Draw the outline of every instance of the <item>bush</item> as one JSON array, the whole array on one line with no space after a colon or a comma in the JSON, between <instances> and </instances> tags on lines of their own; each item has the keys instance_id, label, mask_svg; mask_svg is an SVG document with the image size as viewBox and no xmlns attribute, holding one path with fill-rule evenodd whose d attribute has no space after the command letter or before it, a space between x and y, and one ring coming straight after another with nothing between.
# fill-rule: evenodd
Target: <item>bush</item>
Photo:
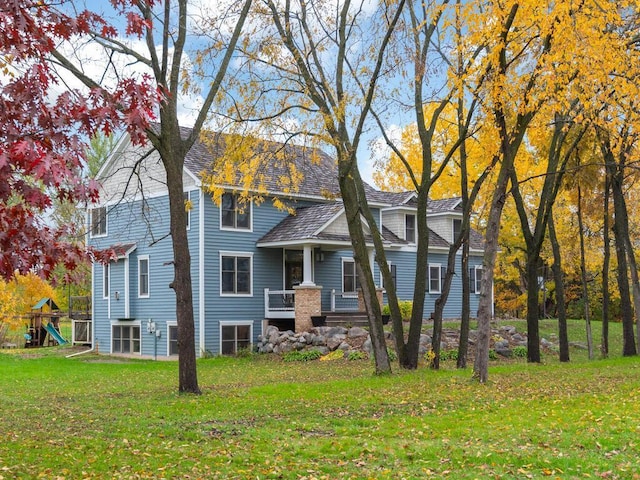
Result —
<instances>
[{"instance_id":1,"label":"bush","mask_svg":"<svg viewBox=\"0 0 640 480\"><path fill-rule=\"evenodd\" d=\"M301 361L301 362L314 360L319 359L322 355L320 351L313 349L314 350L293 351L285 353L282 357L284 362L288 362Z\"/></svg>"},{"instance_id":2,"label":"bush","mask_svg":"<svg viewBox=\"0 0 640 480\"><path fill-rule=\"evenodd\" d=\"M387 348L387 352L389 360L392 361L396 361L397 359L398 358L396 353L395 350L394 350Z\"/></svg>"},{"instance_id":3,"label":"bush","mask_svg":"<svg viewBox=\"0 0 640 480\"><path fill-rule=\"evenodd\" d=\"M365 352L357 350L351 350L346 358L350 361L363 360L368 358L367 354Z\"/></svg>"},{"instance_id":4,"label":"bush","mask_svg":"<svg viewBox=\"0 0 640 480\"><path fill-rule=\"evenodd\" d=\"M443 361L452 360L456 360L457 362L458 356L458 351L456 350L445 350L440 352L440 360Z\"/></svg>"},{"instance_id":5,"label":"bush","mask_svg":"<svg viewBox=\"0 0 640 480\"><path fill-rule=\"evenodd\" d=\"M519 358L523 358L527 357L527 351L528 353L527 347L523 346L515 346L512 350L513 356Z\"/></svg>"},{"instance_id":6,"label":"bush","mask_svg":"<svg viewBox=\"0 0 640 480\"><path fill-rule=\"evenodd\" d=\"M498 359L498 355L494 349L490 349L489 352L489 359L492 360L496 360Z\"/></svg>"},{"instance_id":7,"label":"bush","mask_svg":"<svg viewBox=\"0 0 640 480\"><path fill-rule=\"evenodd\" d=\"M344 357L344 353L341 349L337 349L325 355L320 358L321 361L329 361L343 359Z\"/></svg>"},{"instance_id":8,"label":"bush","mask_svg":"<svg viewBox=\"0 0 640 480\"><path fill-rule=\"evenodd\" d=\"M413 304L411 300L403 300L399 301L400 314L404 322L410 320L412 312L412 306ZM390 308L388 304L383 305L382 314L384 315L390 315Z\"/></svg>"}]
</instances>

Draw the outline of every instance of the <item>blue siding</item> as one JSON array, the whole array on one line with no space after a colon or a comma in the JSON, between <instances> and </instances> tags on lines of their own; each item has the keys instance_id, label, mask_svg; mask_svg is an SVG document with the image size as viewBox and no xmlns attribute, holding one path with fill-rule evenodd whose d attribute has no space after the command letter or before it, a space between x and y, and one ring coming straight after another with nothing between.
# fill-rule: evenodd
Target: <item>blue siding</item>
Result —
<instances>
[{"instance_id":1,"label":"blue siding","mask_svg":"<svg viewBox=\"0 0 640 480\"><path fill-rule=\"evenodd\" d=\"M153 319L162 336L157 340L157 355L167 355L168 322L176 322L176 305L174 292L169 286L174 276L172 264L173 254L171 240L169 233L168 196L148 199L144 207L141 201L108 207L108 236L90 239L91 244L98 248L105 248L119 243L123 244L136 243L136 248L127 259L119 259L110 263L111 280L110 299L102 299L102 265L96 265L94 269L94 322L96 345L100 352L111 352L111 324L126 316L125 300L125 263L128 262L129 278L129 319L125 324L141 324L141 355L154 355L156 338L146 332L146 319ZM198 277L198 195L192 195L191 225L188 234L191 257L191 264L196 326L196 345L198 341L198 314L197 307L199 298ZM149 298L139 298L138 272L138 259L142 256L149 256ZM119 299L115 298L118 291Z\"/></svg>"},{"instance_id":2,"label":"blue siding","mask_svg":"<svg viewBox=\"0 0 640 480\"><path fill-rule=\"evenodd\" d=\"M268 200L252 209L252 231L220 229L220 211L208 195L204 195L200 206L199 191L192 191L191 198L190 227L188 234L191 257L196 346L200 345L200 320L204 322L204 350L214 354L220 353L220 322L251 322L254 343L262 332L264 313L264 288L279 290L283 288L284 280L283 248L256 248L256 242L289 214L275 208ZM111 287L109 300L102 298L103 265L94 265L94 326L96 345L100 352L111 352L111 325L125 316L125 270L128 261L130 316L141 328L141 354L153 355L156 348L159 356L168 355L168 324L175 324L176 316L175 293L168 287L174 276L172 264L173 255L169 227L168 200L166 196L149 199L144 206L140 201L109 208L107 236L89 240L93 246L105 248L118 243L134 243L138 246L128 257L111 263ZM220 296L220 256L221 252L235 252L252 255L252 293L247 296ZM314 267L315 283L322 287L322 310L330 310L331 290L342 291L342 258L353 256L351 249L332 251L323 249L323 262L316 260ZM396 265L398 297L403 300L412 300L415 271L415 252L394 250L387 253L387 259ZM456 275L444 313L444 317L459 317L461 301L461 275ZM149 256L149 298L138 298L138 261L141 256ZM152 319L163 334L156 344L156 338L146 332L146 319ZM203 300L204 318L200 319L200 270L202 266L205 295ZM438 294L427 294L425 305L425 317L431 313ZM204 242L202 259L199 251L200 213L202 209L203 213ZM446 253L431 253L429 263L446 264ZM478 295L471 294L472 313L477 310ZM482 257L471 257L471 266L481 265ZM380 283L379 271L376 265L374 271L376 285Z\"/></svg>"},{"instance_id":3,"label":"blue siding","mask_svg":"<svg viewBox=\"0 0 640 480\"><path fill-rule=\"evenodd\" d=\"M220 321L250 321L253 325L253 341L257 342L257 336L262 333L262 324L264 317L264 289L283 289L283 266L282 249L256 248L256 242L289 214L277 209L268 201L252 209L252 231L234 230L220 230L220 210L210 198L205 199L205 287L207 293L205 303L206 333L205 340L206 350L215 354L220 352ZM252 254L252 270L253 278L251 296L220 296L220 252L232 252Z\"/></svg>"}]
</instances>

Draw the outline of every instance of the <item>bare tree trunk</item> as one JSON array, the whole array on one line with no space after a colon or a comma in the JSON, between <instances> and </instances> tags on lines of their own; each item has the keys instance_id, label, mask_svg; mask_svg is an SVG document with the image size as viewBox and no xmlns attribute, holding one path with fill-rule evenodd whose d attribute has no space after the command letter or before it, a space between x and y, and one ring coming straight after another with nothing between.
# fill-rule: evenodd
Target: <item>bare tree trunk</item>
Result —
<instances>
[{"instance_id":1,"label":"bare tree trunk","mask_svg":"<svg viewBox=\"0 0 640 480\"><path fill-rule=\"evenodd\" d=\"M467 364L468 347L470 326L470 282L469 259L469 236L467 232L462 248L461 266L462 272L462 306L459 343L458 347L457 364L457 368L461 369L466 368Z\"/></svg>"},{"instance_id":2,"label":"bare tree trunk","mask_svg":"<svg viewBox=\"0 0 640 480\"><path fill-rule=\"evenodd\" d=\"M554 260L552 268L554 277L557 307L559 338L559 360L562 362L569 362L570 358L566 311L566 305L564 285L564 276L561 264L562 260L559 243L557 237L554 219L552 211L549 220L548 230L549 232L549 238L552 248Z\"/></svg>"},{"instance_id":3,"label":"bare tree trunk","mask_svg":"<svg viewBox=\"0 0 640 480\"><path fill-rule=\"evenodd\" d=\"M455 271L455 262L460 243L459 241L456 241L450 246L448 254L446 272L440 295L435 302L433 317L432 351L435 355L432 362L432 369L439 369L440 353L440 348L442 333L442 327L443 311L449 295Z\"/></svg>"},{"instance_id":4,"label":"bare tree trunk","mask_svg":"<svg viewBox=\"0 0 640 480\"><path fill-rule=\"evenodd\" d=\"M182 171L171 173L167 170L168 177L175 177L167 184L170 185L169 195L171 218L171 230L174 259L174 279L171 284L176 294L176 308L178 331L178 346L180 358L179 365L179 392L201 393L197 378L194 317L192 291L191 265L186 226L186 213L184 203L184 197L182 185Z\"/></svg>"},{"instance_id":5,"label":"bare tree trunk","mask_svg":"<svg viewBox=\"0 0 640 480\"><path fill-rule=\"evenodd\" d=\"M539 268L541 261L539 254L536 252L527 252L526 272L527 286L527 361L533 363L540 363L541 359L540 350L539 323L539 311L538 294L539 290L538 277Z\"/></svg>"},{"instance_id":6,"label":"bare tree trunk","mask_svg":"<svg viewBox=\"0 0 640 480\"><path fill-rule=\"evenodd\" d=\"M609 209L610 183L610 177L608 173L605 176L604 206L603 243L603 255L602 278L602 298L603 296L602 310L601 354L603 358L607 358L609 354L609 318L610 314L609 309L610 305L609 274L611 251L610 238L609 234L610 230L610 213Z\"/></svg>"},{"instance_id":7,"label":"bare tree trunk","mask_svg":"<svg viewBox=\"0 0 640 480\"><path fill-rule=\"evenodd\" d=\"M626 249L631 277L632 287L632 294L634 311L636 328L636 338L640 340L640 284L636 260L633 247L631 243L630 236L625 235Z\"/></svg>"},{"instance_id":8,"label":"bare tree trunk","mask_svg":"<svg viewBox=\"0 0 640 480\"><path fill-rule=\"evenodd\" d=\"M478 325L477 329L478 333L476 344L476 351L473 376L481 383L486 383L488 379L488 365L491 327L490 323L493 315L493 298L492 291L495 261L498 249L498 237L502 212L506 199L506 192L509 179L509 171L513 166L512 155L505 155L503 159L493 196L486 228L485 241L485 249L483 261L483 271L477 319Z\"/></svg>"},{"instance_id":9,"label":"bare tree trunk","mask_svg":"<svg viewBox=\"0 0 640 480\"><path fill-rule=\"evenodd\" d=\"M362 223L358 187L362 182L357 171L352 168L355 160L352 156L347 160L343 160L345 154L338 153L339 183L354 255L354 260L356 267L369 324L369 328L374 357L376 374L391 373L391 367L386 347L386 342L382 322L382 313L378 300L364 234L364 227Z\"/></svg>"},{"instance_id":10,"label":"bare tree trunk","mask_svg":"<svg viewBox=\"0 0 640 480\"><path fill-rule=\"evenodd\" d=\"M617 269L618 287L620 294L623 334L623 356L633 356L637 354L634 333L634 325L630 294L630 288L628 276L628 256L626 250L629 234L627 212L623 189L624 173L624 166L616 164L608 139L602 137L601 146L605 159L605 164L611 179L611 188L614 204L614 224L613 228L615 240L616 256L618 263Z\"/></svg>"},{"instance_id":11,"label":"bare tree trunk","mask_svg":"<svg viewBox=\"0 0 640 480\"><path fill-rule=\"evenodd\" d=\"M581 277L583 294L584 308L588 354L589 359L593 359L594 356L593 347L592 333L590 321L590 314L588 288L588 284L586 268L584 238L584 234L581 202L582 202L580 185L578 185L578 201L577 212L579 229L581 264Z\"/></svg>"}]
</instances>

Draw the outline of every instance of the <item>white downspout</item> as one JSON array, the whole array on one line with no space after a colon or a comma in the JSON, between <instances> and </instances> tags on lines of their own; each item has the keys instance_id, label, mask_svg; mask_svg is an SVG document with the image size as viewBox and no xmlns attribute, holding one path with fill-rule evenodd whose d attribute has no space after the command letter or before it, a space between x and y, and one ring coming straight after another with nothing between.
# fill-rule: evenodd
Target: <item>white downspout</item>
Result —
<instances>
[{"instance_id":1,"label":"white downspout","mask_svg":"<svg viewBox=\"0 0 640 480\"><path fill-rule=\"evenodd\" d=\"M205 267L205 255L204 234L205 230L204 211L204 192L201 187L199 190L199 231L198 238L199 260L199 271L198 275L199 285L199 343L200 355L202 356L205 351Z\"/></svg>"}]
</instances>

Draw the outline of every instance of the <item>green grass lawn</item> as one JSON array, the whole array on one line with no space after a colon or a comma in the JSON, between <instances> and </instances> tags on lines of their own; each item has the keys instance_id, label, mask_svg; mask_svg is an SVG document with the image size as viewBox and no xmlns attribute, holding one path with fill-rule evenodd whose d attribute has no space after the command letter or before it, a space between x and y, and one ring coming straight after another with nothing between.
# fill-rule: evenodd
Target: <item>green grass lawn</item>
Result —
<instances>
[{"instance_id":1,"label":"green grass lawn","mask_svg":"<svg viewBox=\"0 0 640 480\"><path fill-rule=\"evenodd\" d=\"M542 365L530 365L522 360L490 363L490 383L482 386L470 380L472 370L456 371L450 361L438 372L423 368L381 377L373 377L371 361L283 362L276 357L216 358L198 360L198 370L202 396L177 395L177 362L129 361L94 355L65 358L66 347L0 352L0 478L158 478L301 479L540 478L640 478L640 358L620 358L618 348L609 360L585 361L582 353L572 349L572 363L561 365L547 352Z\"/></svg>"}]
</instances>

